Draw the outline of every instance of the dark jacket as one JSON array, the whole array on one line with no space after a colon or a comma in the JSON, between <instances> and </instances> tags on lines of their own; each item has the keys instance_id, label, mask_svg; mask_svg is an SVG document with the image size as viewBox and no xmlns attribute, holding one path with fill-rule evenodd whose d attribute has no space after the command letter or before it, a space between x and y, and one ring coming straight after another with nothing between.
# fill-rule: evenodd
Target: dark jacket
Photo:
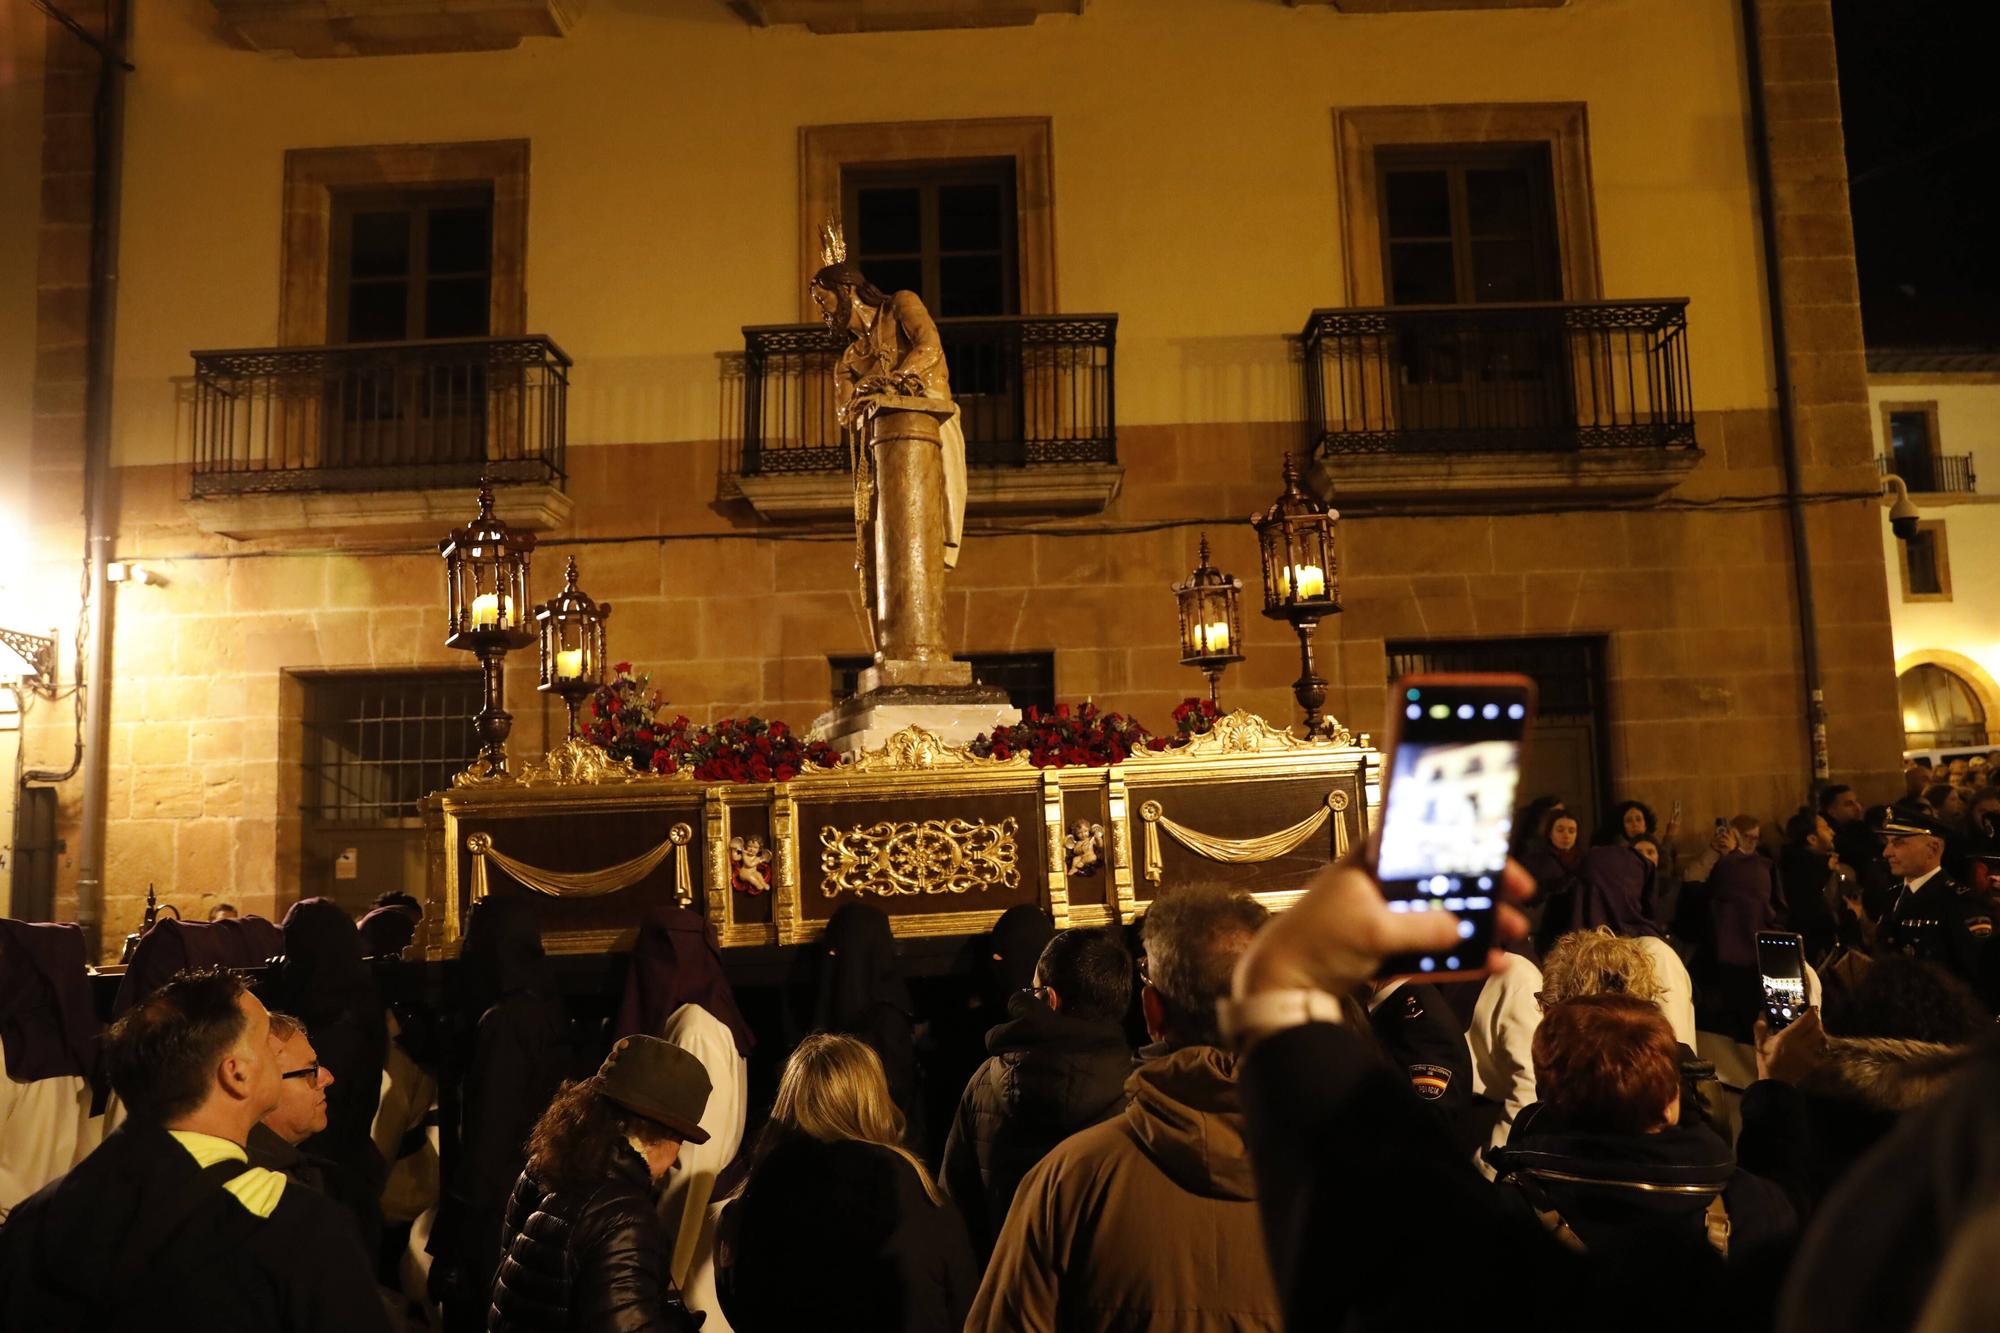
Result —
<instances>
[{"instance_id":1,"label":"dark jacket","mask_svg":"<svg viewBox=\"0 0 2000 1333\"><path fill-rule=\"evenodd\" d=\"M285 1176L292 1184L324 1194L325 1190L325 1162L289 1142L261 1122L251 1128L245 1144L248 1160L254 1166L274 1171Z\"/></svg>"},{"instance_id":2,"label":"dark jacket","mask_svg":"<svg viewBox=\"0 0 2000 1333\"><path fill-rule=\"evenodd\" d=\"M1605 1329L1759 1328L1755 1307L1737 1301L1719 1261L1692 1263L1664 1277L1652 1256L1572 1253L1479 1173L1435 1118L1416 1115L1408 1079L1373 1054L1363 1038L1336 1025L1315 1022L1273 1034L1251 1050L1240 1074L1264 1233L1289 1330L1408 1328L1414 1318L1431 1327L1491 1327L1499 1292L1534 1293L1534 1327L1541 1333ZM1479 1239L1444 1253L1423 1238L1437 1236L1440 1219L1449 1219L1452 1233Z\"/></svg>"},{"instance_id":3,"label":"dark jacket","mask_svg":"<svg viewBox=\"0 0 2000 1333\"><path fill-rule=\"evenodd\" d=\"M287 1183L269 1217L259 1217L220 1187L195 1188L203 1173L192 1156L162 1129L129 1121L65 1176L18 1205L0 1228L0 1328L48 1333L105 1329L186 1330L190 1333L364 1333L389 1327L372 1275L372 1266L338 1209L313 1192ZM177 1212L183 1221L148 1244L138 1238ZM193 1206L175 1207L176 1195Z\"/></svg>"},{"instance_id":4,"label":"dark jacket","mask_svg":"<svg viewBox=\"0 0 2000 1333\"><path fill-rule=\"evenodd\" d=\"M550 1189L523 1172L508 1204L502 1236L502 1256L493 1288L488 1326L492 1333L693 1333L697 1326L684 1307L668 1273L668 1246L658 1218L648 1169L637 1153L620 1143L606 1172L594 1182L563 1182Z\"/></svg>"},{"instance_id":5,"label":"dark jacket","mask_svg":"<svg viewBox=\"0 0 2000 1333\"><path fill-rule=\"evenodd\" d=\"M1074 1133L1116 1115L1126 1105L1125 1083L1134 1065L1120 1022L1081 1020L1059 1015L1032 998L1021 996L1012 1019L993 1028L985 1037L990 1056L968 1081L947 1137L940 1182L963 1213L975 1255L983 1264L1003 1223L1021 1178L1057 1144Z\"/></svg>"},{"instance_id":6,"label":"dark jacket","mask_svg":"<svg viewBox=\"0 0 2000 1333\"><path fill-rule=\"evenodd\" d=\"M1498 1179L1552 1230L1595 1256L1628 1256L1660 1263L1662 1275L1710 1264L1726 1252L1731 1262L1766 1262L1782 1253L1796 1229L1796 1214L1780 1187L1738 1167L1726 1142L1703 1124L1677 1124L1653 1133L1580 1132L1564 1127L1544 1104L1529 1107L1516 1121L1506 1146L1486 1153ZM1725 1247L1711 1235L1711 1226L1727 1237ZM1717 1199L1727 1219L1714 1214Z\"/></svg>"},{"instance_id":7,"label":"dark jacket","mask_svg":"<svg viewBox=\"0 0 2000 1333\"><path fill-rule=\"evenodd\" d=\"M719 1231L719 1292L734 1333L959 1333L978 1279L963 1225L950 1199L934 1205L911 1162L887 1147L860 1141L821 1142L793 1132L758 1158L741 1195L727 1206Z\"/></svg>"},{"instance_id":8,"label":"dark jacket","mask_svg":"<svg viewBox=\"0 0 2000 1333\"><path fill-rule=\"evenodd\" d=\"M1437 986L1407 981L1386 996L1369 1011L1370 1025L1386 1059L1409 1078L1412 1090L1455 1135L1467 1140L1468 1152L1474 1145L1470 1121L1474 1098L1470 1050L1463 1023L1459 1022Z\"/></svg>"},{"instance_id":9,"label":"dark jacket","mask_svg":"<svg viewBox=\"0 0 2000 1333\"><path fill-rule=\"evenodd\" d=\"M1880 922L1876 942L1877 954L1899 954L1945 965L1976 991L1989 983L1984 956L1993 932L1995 906L1987 895L1957 881L1941 868L1915 892L1898 886L1891 906ZM1996 997L1982 993L1990 1006Z\"/></svg>"},{"instance_id":10,"label":"dark jacket","mask_svg":"<svg viewBox=\"0 0 2000 1333\"><path fill-rule=\"evenodd\" d=\"M1833 877L1830 855L1797 843L1785 845L1779 855L1779 872L1787 907L1786 927L1802 935L1807 961L1816 963L1824 958L1837 942L1839 927L1829 892Z\"/></svg>"},{"instance_id":11,"label":"dark jacket","mask_svg":"<svg viewBox=\"0 0 2000 1333\"><path fill-rule=\"evenodd\" d=\"M1783 1185L1803 1215L1811 1215L1852 1166L1888 1134L1904 1114L1934 1100L1967 1065L1971 1053L1967 1048L1900 1039L1829 1037L1826 1061L1796 1086L1762 1079L1746 1089L1740 1107L1739 1159L1744 1167Z\"/></svg>"}]
</instances>

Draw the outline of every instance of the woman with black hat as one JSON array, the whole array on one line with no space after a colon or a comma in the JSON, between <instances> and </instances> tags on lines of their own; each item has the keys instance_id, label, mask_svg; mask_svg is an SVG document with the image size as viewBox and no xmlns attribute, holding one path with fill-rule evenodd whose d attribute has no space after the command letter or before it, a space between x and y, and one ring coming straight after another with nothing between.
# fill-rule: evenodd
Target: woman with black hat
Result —
<instances>
[{"instance_id":1,"label":"woman with black hat","mask_svg":"<svg viewBox=\"0 0 2000 1333\"><path fill-rule=\"evenodd\" d=\"M527 1163L508 1205L500 1265L493 1289L489 1326L493 1333L695 1333L699 1323L687 1312L667 1271L667 1245L654 1204L654 1189L671 1169L683 1142L701 1144L709 1138L699 1125L711 1085L699 1059L660 1038L641 1035L619 1039L594 1078L565 1084L531 1133Z\"/></svg>"}]
</instances>

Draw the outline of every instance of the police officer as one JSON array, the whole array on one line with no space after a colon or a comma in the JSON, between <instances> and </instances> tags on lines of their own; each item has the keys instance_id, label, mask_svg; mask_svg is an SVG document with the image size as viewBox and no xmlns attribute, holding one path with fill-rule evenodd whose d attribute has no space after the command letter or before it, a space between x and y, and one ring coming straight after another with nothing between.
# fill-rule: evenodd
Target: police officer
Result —
<instances>
[{"instance_id":1,"label":"police officer","mask_svg":"<svg viewBox=\"0 0 2000 1333\"><path fill-rule=\"evenodd\" d=\"M1464 1139L1469 1133L1468 1115L1473 1103L1470 1049L1463 1028L1437 987L1412 981L1380 982L1367 1001L1372 1031L1391 1065L1408 1077L1414 1094L1435 1109L1451 1133Z\"/></svg>"},{"instance_id":2,"label":"police officer","mask_svg":"<svg viewBox=\"0 0 2000 1333\"><path fill-rule=\"evenodd\" d=\"M1983 962L1994 925L1994 905L1986 895L1953 879L1941 866L1946 843L1946 829L1930 816L1894 816L1880 828L1887 865L1898 880L1894 901L1877 928L1875 946L1877 954L1897 954L1942 963L1975 989L1983 989Z\"/></svg>"}]
</instances>

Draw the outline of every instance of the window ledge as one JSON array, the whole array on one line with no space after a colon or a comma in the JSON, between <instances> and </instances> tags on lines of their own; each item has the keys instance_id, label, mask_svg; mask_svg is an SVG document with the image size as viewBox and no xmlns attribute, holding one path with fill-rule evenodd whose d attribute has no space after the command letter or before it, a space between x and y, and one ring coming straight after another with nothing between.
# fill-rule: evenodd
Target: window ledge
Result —
<instances>
[{"instance_id":1,"label":"window ledge","mask_svg":"<svg viewBox=\"0 0 2000 1333\"><path fill-rule=\"evenodd\" d=\"M1103 511L1119 491L1125 469L1116 463L1023 467L975 467L969 470L967 508L969 514L1095 513ZM844 473L746 475L736 479L736 486L762 519L777 521L826 520L853 516L854 492L851 476Z\"/></svg>"},{"instance_id":2,"label":"window ledge","mask_svg":"<svg viewBox=\"0 0 2000 1333\"><path fill-rule=\"evenodd\" d=\"M748 22L759 27L801 23L812 33L824 35L863 32L1017 26L1031 25L1044 14L1080 15L1085 0L924 0L883 7L874 0L731 0L731 7Z\"/></svg>"},{"instance_id":3,"label":"window ledge","mask_svg":"<svg viewBox=\"0 0 2000 1333\"><path fill-rule=\"evenodd\" d=\"M424 54L512 49L528 36L562 37L579 20L587 0L352 0L332 6L321 0L211 0L224 28L254 50L287 52L305 58Z\"/></svg>"},{"instance_id":4,"label":"window ledge","mask_svg":"<svg viewBox=\"0 0 2000 1333\"><path fill-rule=\"evenodd\" d=\"M1678 485L1705 455L1693 446L1483 454L1445 453L1323 456L1314 463L1312 483L1344 508L1363 508L1375 501L1428 510L1475 509L1489 502L1573 504L1580 493L1595 499L1637 499L1658 496Z\"/></svg>"},{"instance_id":5,"label":"window ledge","mask_svg":"<svg viewBox=\"0 0 2000 1333\"><path fill-rule=\"evenodd\" d=\"M377 539L406 531L433 537L464 522L475 506L468 488L459 488L412 491L221 495L189 500L188 512L201 531L233 539L252 540L294 536L310 532L316 536L358 533ZM573 501L553 483L496 486L495 512L511 526L544 533L568 523Z\"/></svg>"}]
</instances>

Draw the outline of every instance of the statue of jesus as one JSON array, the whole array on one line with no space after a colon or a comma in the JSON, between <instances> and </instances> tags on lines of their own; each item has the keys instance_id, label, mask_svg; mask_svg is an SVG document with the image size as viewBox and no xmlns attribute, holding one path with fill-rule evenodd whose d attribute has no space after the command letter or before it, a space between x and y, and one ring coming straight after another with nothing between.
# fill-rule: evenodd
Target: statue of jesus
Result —
<instances>
[{"instance_id":1,"label":"statue of jesus","mask_svg":"<svg viewBox=\"0 0 2000 1333\"><path fill-rule=\"evenodd\" d=\"M829 330L850 340L834 371L836 421L861 436L884 398L913 397L935 400L940 406L953 406L947 366L938 331L920 296L907 290L887 295L872 284L848 258L838 223L830 220L822 226L822 265L811 281L811 295ZM943 504L942 559L946 569L956 565L962 536L967 483L964 435L954 406L948 418L940 421ZM880 520L864 445L857 459L858 517L864 524Z\"/></svg>"}]
</instances>

